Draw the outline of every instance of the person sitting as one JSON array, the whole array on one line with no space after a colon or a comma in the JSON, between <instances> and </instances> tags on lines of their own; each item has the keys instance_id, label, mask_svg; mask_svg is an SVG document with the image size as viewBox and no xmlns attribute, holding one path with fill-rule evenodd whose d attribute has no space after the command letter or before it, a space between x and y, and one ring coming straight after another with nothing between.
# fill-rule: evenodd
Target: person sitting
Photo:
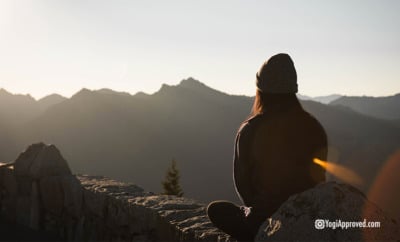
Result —
<instances>
[{"instance_id":1,"label":"person sitting","mask_svg":"<svg viewBox=\"0 0 400 242\"><path fill-rule=\"evenodd\" d=\"M257 233L260 225L278 209L280 205L292 195L308 189L325 180L325 172L323 168L313 162L314 157L325 161L327 157L327 137L323 127L314 117L303 109L296 95L298 90L297 83L297 76L293 61L288 54L276 54L264 63L256 75L256 84L257 88L251 117L244 121L237 132L234 149L233 175L236 190L244 206L239 206L227 201L215 201L209 204L207 208L208 217L215 226L240 241L252 241Z\"/></svg>"}]
</instances>

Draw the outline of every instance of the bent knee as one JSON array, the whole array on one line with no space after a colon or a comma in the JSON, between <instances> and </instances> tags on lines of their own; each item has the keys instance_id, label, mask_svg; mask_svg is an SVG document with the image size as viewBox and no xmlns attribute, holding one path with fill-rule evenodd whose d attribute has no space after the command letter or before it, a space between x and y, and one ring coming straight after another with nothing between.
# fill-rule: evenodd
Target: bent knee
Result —
<instances>
[{"instance_id":1,"label":"bent knee","mask_svg":"<svg viewBox=\"0 0 400 242\"><path fill-rule=\"evenodd\" d=\"M208 205L206 209L206 214L207 212L208 217L212 217L218 214L232 213L234 211L240 210L239 206L236 205L231 202L224 200L218 200L210 203Z\"/></svg>"}]
</instances>

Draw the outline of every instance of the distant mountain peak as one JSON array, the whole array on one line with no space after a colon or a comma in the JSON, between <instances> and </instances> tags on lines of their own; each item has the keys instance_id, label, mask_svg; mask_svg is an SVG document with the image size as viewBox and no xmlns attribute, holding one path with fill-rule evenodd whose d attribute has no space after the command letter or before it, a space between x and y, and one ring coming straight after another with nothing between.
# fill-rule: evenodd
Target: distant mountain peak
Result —
<instances>
[{"instance_id":1,"label":"distant mountain peak","mask_svg":"<svg viewBox=\"0 0 400 242\"><path fill-rule=\"evenodd\" d=\"M297 94L297 97L302 100L310 100L325 104L328 104L341 97L342 97L341 95L337 94L333 94L325 96L319 96L313 97L305 95L299 94Z\"/></svg>"},{"instance_id":2,"label":"distant mountain peak","mask_svg":"<svg viewBox=\"0 0 400 242\"><path fill-rule=\"evenodd\" d=\"M93 91L86 88L83 88L80 90L71 97L71 99L79 97L82 97L87 96L93 93Z\"/></svg>"},{"instance_id":3,"label":"distant mountain peak","mask_svg":"<svg viewBox=\"0 0 400 242\"><path fill-rule=\"evenodd\" d=\"M6 90L4 88L0 88L0 94L5 95L11 95L11 93L10 93Z\"/></svg>"},{"instance_id":4,"label":"distant mountain peak","mask_svg":"<svg viewBox=\"0 0 400 242\"><path fill-rule=\"evenodd\" d=\"M76 93L89 93L93 91L87 88L82 88L81 90Z\"/></svg>"},{"instance_id":5,"label":"distant mountain peak","mask_svg":"<svg viewBox=\"0 0 400 242\"><path fill-rule=\"evenodd\" d=\"M21 98L25 100L33 101L37 101L29 94L15 94L8 91L3 88L0 88L0 95L4 97L11 98Z\"/></svg>"},{"instance_id":6,"label":"distant mountain peak","mask_svg":"<svg viewBox=\"0 0 400 242\"><path fill-rule=\"evenodd\" d=\"M322 96L318 96L313 98L313 100L324 104L328 104L342 97L341 95L337 94L330 94L332 95Z\"/></svg>"},{"instance_id":7,"label":"distant mountain peak","mask_svg":"<svg viewBox=\"0 0 400 242\"><path fill-rule=\"evenodd\" d=\"M60 103L66 100L67 100L67 98L58 94L50 94L38 100L38 102L42 108L44 110L52 106Z\"/></svg>"},{"instance_id":8,"label":"distant mountain peak","mask_svg":"<svg viewBox=\"0 0 400 242\"><path fill-rule=\"evenodd\" d=\"M202 95L203 97L211 95L221 95L219 94L227 95L227 94L214 89L195 79L191 77L184 79L177 85L173 85L163 84L162 85L158 92L154 93L157 95L180 95L184 93L196 93L196 95Z\"/></svg>"},{"instance_id":9,"label":"distant mountain peak","mask_svg":"<svg viewBox=\"0 0 400 242\"><path fill-rule=\"evenodd\" d=\"M141 91L137 92L134 96L133 94L134 97L143 98L149 97L150 95Z\"/></svg>"},{"instance_id":10,"label":"distant mountain peak","mask_svg":"<svg viewBox=\"0 0 400 242\"><path fill-rule=\"evenodd\" d=\"M378 118L390 120L398 120L400 117L399 107L400 101L400 94L395 94L391 96L378 97L364 96L344 96L336 100L331 103L333 105L340 105L348 107L360 113Z\"/></svg>"},{"instance_id":11,"label":"distant mountain peak","mask_svg":"<svg viewBox=\"0 0 400 242\"><path fill-rule=\"evenodd\" d=\"M203 93L212 93L227 94L211 87L203 83L198 80L191 77L190 77L186 79L183 79L177 87L184 88L182 89L187 89L198 92Z\"/></svg>"},{"instance_id":12,"label":"distant mountain peak","mask_svg":"<svg viewBox=\"0 0 400 242\"><path fill-rule=\"evenodd\" d=\"M39 102L46 99L65 99L67 98L59 94L55 93L54 93L52 94L51 94L41 98L41 99L38 100Z\"/></svg>"},{"instance_id":13,"label":"distant mountain peak","mask_svg":"<svg viewBox=\"0 0 400 242\"><path fill-rule=\"evenodd\" d=\"M198 80L191 77L190 77L186 79L184 79L180 82L178 86L192 88L196 88L200 87L202 88L207 87L206 85Z\"/></svg>"},{"instance_id":14,"label":"distant mountain peak","mask_svg":"<svg viewBox=\"0 0 400 242\"><path fill-rule=\"evenodd\" d=\"M107 94L114 94L119 95L130 96L132 95L127 92L121 92L117 91L107 88L103 88L95 91L96 93Z\"/></svg>"},{"instance_id":15,"label":"distant mountain peak","mask_svg":"<svg viewBox=\"0 0 400 242\"><path fill-rule=\"evenodd\" d=\"M167 84L163 83L158 91L158 92L155 93L162 93L170 89L172 86L171 86Z\"/></svg>"}]
</instances>

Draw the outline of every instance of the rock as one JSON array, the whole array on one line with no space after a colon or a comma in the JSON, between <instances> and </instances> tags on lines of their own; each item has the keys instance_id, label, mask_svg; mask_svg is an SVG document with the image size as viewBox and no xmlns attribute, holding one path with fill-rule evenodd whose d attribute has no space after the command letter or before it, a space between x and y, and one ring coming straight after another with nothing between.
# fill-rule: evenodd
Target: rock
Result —
<instances>
[{"instance_id":1,"label":"rock","mask_svg":"<svg viewBox=\"0 0 400 242\"><path fill-rule=\"evenodd\" d=\"M261 227L256 237L256 241L360 241L395 241L400 239L400 227L395 221L386 216L382 210L366 199L365 195L355 188L349 185L332 182L319 184L319 185L302 193L291 196ZM336 226L335 230L329 226L338 225L346 226L345 222L363 222L365 218L366 223L371 222L380 222L380 228L351 228L343 229ZM329 219L330 225L326 223Z\"/></svg>"},{"instance_id":2,"label":"rock","mask_svg":"<svg viewBox=\"0 0 400 242\"><path fill-rule=\"evenodd\" d=\"M23 197L18 197L16 200L16 216L15 220L17 224L22 225L28 227L30 226L31 198L30 196L21 196Z\"/></svg>"},{"instance_id":3,"label":"rock","mask_svg":"<svg viewBox=\"0 0 400 242\"><path fill-rule=\"evenodd\" d=\"M33 182L32 185L31 199L30 218L30 228L37 230L41 227L39 227L40 221L40 197L39 190L37 182Z\"/></svg>"},{"instance_id":4,"label":"rock","mask_svg":"<svg viewBox=\"0 0 400 242\"><path fill-rule=\"evenodd\" d=\"M18 185L16 179L14 175L14 170L12 166L5 165L0 167L0 214L10 221L15 222L16 216L16 196L18 189Z\"/></svg>"},{"instance_id":5,"label":"rock","mask_svg":"<svg viewBox=\"0 0 400 242\"><path fill-rule=\"evenodd\" d=\"M124 226L129 226L129 222L130 222L128 214L126 211L128 211L128 207L127 203L120 200L118 200L110 199L106 208L107 214L106 213L107 221L108 225L117 227Z\"/></svg>"},{"instance_id":6,"label":"rock","mask_svg":"<svg viewBox=\"0 0 400 242\"><path fill-rule=\"evenodd\" d=\"M30 146L22 153L20 155L15 162L15 175L18 177L28 177L32 179L39 179L45 177L51 176L72 175L69 167L67 163L60 153L58 149L53 145L46 145L42 143L38 143Z\"/></svg>"},{"instance_id":7,"label":"rock","mask_svg":"<svg viewBox=\"0 0 400 242\"><path fill-rule=\"evenodd\" d=\"M0 166L0 188L5 190L7 192L7 196L15 196L17 193L17 182L15 177L14 172L13 166L7 166L3 165L5 166Z\"/></svg>"},{"instance_id":8,"label":"rock","mask_svg":"<svg viewBox=\"0 0 400 242\"><path fill-rule=\"evenodd\" d=\"M6 197L1 197L0 206L0 217L2 217L12 222L15 222L16 218L16 199L15 197L5 196Z\"/></svg>"},{"instance_id":9,"label":"rock","mask_svg":"<svg viewBox=\"0 0 400 242\"><path fill-rule=\"evenodd\" d=\"M31 195L32 183L33 182L31 178L30 177L20 176L21 177L16 177L17 185L17 196L29 196Z\"/></svg>"},{"instance_id":10,"label":"rock","mask_svg":"<svg viewBox=\"0 0 400 242\"><path fill-rule=\"evenodd\" d=\"M142 210L139 208L144 208L142 218L151 218L151 211L153 214L153 220L146 219L144 223L151 226L157 236L153 240L162 240L166 238L178 241L194 241L198 240L211 241L235 241L214 227L207 217L204 204L201 204L192 199L181 197L162 195L147 195L149 196L136 197L129 200L130 203L135 205L135 209L134 214L138 217L138 212Z\"/></svg>"},{"instance_id":11,"label":"rock","mask_svg":"<svg viewBox=\"0 0 400 242\"><path fill-rule=\"evenodd\" d=\"M64 196L64 207L66 211L67 212L72 216L76 218L79 218L81 214L83 199L83 189L78 179L74 176L62 176L61 179L61 184Z\"/></svg>"},{"instance_id":12,"label":"rock","mask_svg":"<svg viewBox=\"0 0 400 242\"><path fill-rule=\"evenodd\" d=\"M98 194L92 191L89 191L85 189L83 192L83 194L85 205L85 209L89 212L100 218L103 218L104 216L104 212L105 202L106 196L103 194Z\"/></svg>"},{"instance_id":13,"label":"rock","mask_svg":"<svg viewBox=\"0 0 400 242\"><path fill-rule=\"evenodd\" d=\"M64 202L64 194L62 184L62 178L64 177L56 176L50 176L52 177L48 177L41 179L39 184L40 188L40 193L42 198L43 204L43 206L45 210L53 215L60 216L63 210Z\"/></svg>"},{"instance_id":14,"label":"rock","mask_svg":"<svg viewBox=\"0 0 400 242\"><path fill-rule=\"evenodd\" d=\"M206 215L204 204L200 204L196 200L181 197L161 195L156 195L144 192L143 189L133 184L122 183L105 177L81 175L77 177L84 188L84 207L85 219L83 222L85 228L94 228L85 230L88 237L94 238L90 231L96 230L97 239L108 240L105 238L116 238L120 241L124 241L127 235L130 241L235 241L227 235L215 228L209 220ZM104 226L103 220L107 229L101 235L98 228ZM95 219L92 224L89 218Z\"/></svg>"},{"instance_id":15,"label":"rock","mask_svg":"<svg viewBox=\"0 0 400 242\"><path fill-rule=\"evenodd\" d=\"M37 155L42 149L44 145L43 143L36 143L38 144L33 144L28 147L25 151L20 154L16 161L14 167L16 177L17 176L28 176L30 167L35 159Z\"/></svg>"},{"instance_id":16,"label":"rock","mask_svg":"<svg viewBox=\"0 0 400 242\"><path fill-rule=\"evenodd\" d=\"M97 216L102 217L106 216L105 215L106 200L107 196L105 195L116 197L121 199L125 197L134 196L142 196L144 193L143 189L133 184L128 183L124 183L117 181L101 176L97 176L79 175L78 178L84 189L83 193L86 209Z\"/></svg>"},{"instance_id":17,"label":"rock","mask_svg":"<svg viewBox=\"0 0 400 242\"><path fill-rule=\"evenodd\" d=\"M84 226L85 218L83 215L79 220L77 225L76 227L75 234L74 238L75 236L75 241L83 241L84 239L83 234L84 236Z\"/></svg>"},{"instance_id":18,"label":"rock","mask_svg":"<svg viewBox=\"0 0 400 242\"><path fill-rule=\"evenodd\" d=\"M22 226L44 234L55 235L55 240L76 241L219 241L235 241L212 225L206 215L204 204L199 203L195 200L181 197L160 195L145 191L137 185L129 183L124 183L100 176L73 176L68 166L55 146L41 144L32 145L20 155L14 164L0 164L0 219L6 218L10 221Z\"/></svg>"}]
</instances>

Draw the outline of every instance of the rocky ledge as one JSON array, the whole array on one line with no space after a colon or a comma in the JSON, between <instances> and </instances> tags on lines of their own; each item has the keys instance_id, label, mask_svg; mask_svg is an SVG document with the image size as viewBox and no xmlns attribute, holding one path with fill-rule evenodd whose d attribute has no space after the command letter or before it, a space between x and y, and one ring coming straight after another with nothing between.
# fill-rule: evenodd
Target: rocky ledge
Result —
<instances>
[{"instance_id":1,"label":"rocky ledge","mask_svg":"<svg viewBox=\"0 0 400 242\"><path fill-rule=\"evenodd\" d=\"M234 241L234 239L215 228L207 218L204 205L191 199L150 193L133 184L119 182L102 176L72 175L67 163L55 146L41 143L29 146L13 163L0 164L0 221L7 221L36 232L51 234L53 238L69 241ZM369 202L361 192L351 186L334 182L327 182L289 198L260 228L255 241L400 241L400 226L374 204ZM331 228L332 223L363 221L379 223L380 228L339 228ZM0 241L4 239L0 232ZM40 234L35 234L36 238L40 238ZM323 221L316 222L316 218Z\"/></svg>"},{"instance_id":2,"label":"rocky ledge","mask_svg":"<svg viewBox=\"0 0 400 242\"><path fill-rule=\"evenodd\" d=\"M335 182L326 182L318 185L314 188L292 196L261 226L255 241L400 241L400 228L398 223L389 217L378 207L373 203L367 200L364 194L352 186Z\"/></svg>"},{"instance_id":3,"label":"rocky ledge","mask_svg":"<svg viewBox=\"0 0 400 242\"><path fill-rule=\"evenodd\" d=\"M171 196L152 194L133 184L119 182L102 176L72 175L68 165L54 145L46 145L42 143L32 145L18 157L14 163L0 165L0 216L9 221L45 233L50 233L68 241L232 241L229 237L213 226L206 216L205 205L190 199Z\"/></svg>"}]
</instances>

